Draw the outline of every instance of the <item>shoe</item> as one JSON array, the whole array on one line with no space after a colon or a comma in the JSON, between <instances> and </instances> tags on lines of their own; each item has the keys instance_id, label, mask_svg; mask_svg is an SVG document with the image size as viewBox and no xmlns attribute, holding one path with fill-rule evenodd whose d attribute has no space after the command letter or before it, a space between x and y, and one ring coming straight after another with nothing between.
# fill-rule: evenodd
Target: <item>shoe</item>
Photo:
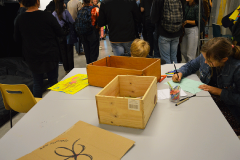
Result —
<instances>
[{"instance_id":1,"label":"shoe","mask_svg":"<svg viewBox=\"0 0 240 160\"><path fill-rule=\"evenodd\" d=\"M79 53L77 54L79 55L85 55L85 52L81 52Z\"/></svg>"},{"instance_id":2,"label":"shoe","mask_svg":"<svg viewBox=\"0 0 240 160\"><path fill-rule=\"evenodd\" d=\"M102 48L100 45L99 47L100 51Z\"/></svg>"},{"instance_id":3,"label":"shoe","mask_svg":"<svg viewBox=\"0 0 240 160\"><path fill-rule=\"evenodd\" d=\"M64 64L61 62L59 62L59 66L62 66Z\"/></svg>"},{"instance_id":4,"label":"shoe","mask_svg":"<svg viewBox=\"0 0 240 160\"><path fill-rule=\"evenodd\" d=\"M101 38L101 40L107 40L105 38Z\"/></svg>"}]
</instances>

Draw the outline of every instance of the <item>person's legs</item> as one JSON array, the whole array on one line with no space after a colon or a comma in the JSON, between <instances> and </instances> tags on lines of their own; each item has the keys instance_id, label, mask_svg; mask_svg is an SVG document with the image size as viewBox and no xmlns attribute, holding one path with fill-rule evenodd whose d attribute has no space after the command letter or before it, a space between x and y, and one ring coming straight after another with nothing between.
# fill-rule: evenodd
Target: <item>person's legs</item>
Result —
<instances>
[{"instance_id":1,"label":"person's legs","mask_svg":"<svg viewBox=\"0 0 240 160\"><path fill-rule=\"evenodd\" d=\"M150 50L149 55L152 56L153 56L154 41L153 33L155 29L155 25L151 23L151 21L152 20L148 19L146 21L146 28L147 32L148 40L150 46Z\"/></svg>"},{"instance_id":2,"label":"person's legs","mask_svg":"<svg viewBox=\"0 0 240 160\"><path fill-rule=\"evenodd\" d=\"M91 42L88 42L87 36L82 36L82 41L85 53L86 61L87 64L91 63L90 62L90 44L89 43Z\"/></svg>"},{"instance_id":3,"label":"person's legs","mask_svg":"<svg viewBox=\"0 0 240 160\"><path fill-rule=\"evenodd\" d=\"M191 27L193 28L189 28L188 40L187 49L187 53L188 61L190 61L196 58L196 54L198 45L198 27Z\"/></svg>"},{"instance_id":4,"label":"person's legs","mask_svg":"<svg viewBox=\"0 0 240 160\"><path fill-rule=\"evenodd\" d=\"M99 55L99 35L98 31L94 31L91 35L88 36L88 40L90 44L90 62L88 63L91 63L97 60Z\"/></svg>"},{"instance_id":5,"label":"person's legs","mask_svg":"<svg viewBox=\"0 0 240 160\"><path fill-rule=\"evenodd\" d=\"M157 27L155 27L154 38L154 58L161 58L159 49L158 44L158 40L157 31Z\"/></svg>"},{"instance_id":6,"label":"person's legs","mask_svg":"<svg viewBox=\"0 0 240 160\"><path fill-rule=\"evenodd\" d=\"M68 63L67 59L68 61L67 52L67 43L66 39L64 39L60 41L59 42L61 53L60 52L62 60L64 69L66 72L68 69Z\"/></svg>"},{"instance_id":7,"label":"person's legs","mask_svg":"<svg viewBox=\"0 0 240 160\"><path fill-rule=\"evenodd\" d=\"M73 50L73 45L71 44L67 44L67 54L68 68L67 72L71 71L74 67L74 63Z\"/></svg>"},{"instance_id":8,"label":"person's legs","mask_svg":"<svg viewBox=\"0 0 240 160\"><path fill-rule=\"evenodd\" d=\"M124 53L124 47L120 44L122 43L111 43L112 49L115 56L119 56Z\"/></svg>"},{"instance_id":9,"label":"person's legs","mask_svg":"<svg viewBox=\"0 0 240 160\"><path fill-rule=\"evenodd\" d=\"M81 53L80 52L79 37L78 39L78 40L79 41L74 44L77 54Z\"/></svg>"},{"instance_id":10,"label":"person's legs","mask_svg":"<svg viewBox=\"0 0 240 160\"><path fill-rule=\"evenodd\" d=\"M182 54L186 62L188 62L187 52L188 44L188 33L189 35L187 28L185 28L185 33L182 39L182 41L180 45L181 54Z\"/></svg>"},{"instance_id":11,"label":"person's legs","mask_svg":"<svg viewBox=\"0 0 240 160\"><path fill-rule=\"evenodd\" d=\"M32 72L33 78L33 96L38 98L42 98L42 94L43 82L43 73L41 74L36 73Z\"/></svg>"},{"instance_id":12,"label":"person's legs","mask_svg":"<svg viewBox=\"0 0 240 160\"><path fill-rule=\"evenodd\" d=\"M132 45L133 41L130 42L122 43L121 44L124 48L127 53L130 53L131 43Z\"/></svg>"},{"instance_id":13,"label":"person's legs","mask_svg":"<svg viewBox=\"0 0 240 160\"><path fill-rule=\"evenodd\" d=\"M159 46L159 48L161 56L161 57L166 63L167 64L171 64L170 55L170 42L171 40L165 37L161 36L160 35L158 40Z\"/></svg>"},{"instance_id":14,"label":"person's legs","mask_svg":"<svg viewBox=\"0 0 240 160\"><path fill-rule=\"evenodd\" d=\"M58 84L58 66L55 66L57 67L52 70L48 72L47 71L48 80L50 87L56 84L57 82Z\"/></svg>"},{"instance_id":15,"label":"person's legs","mask_svg":"<svg viewBox=\"0 0 240 160\"><path fill-rule=\"evenodd\" d=\"M175 37L177 38L172 38L170 45L170 57L171 63L174 63L172 62L177 63L177 53L179 41L179 37Z\"/></svg>"}]
</instances>

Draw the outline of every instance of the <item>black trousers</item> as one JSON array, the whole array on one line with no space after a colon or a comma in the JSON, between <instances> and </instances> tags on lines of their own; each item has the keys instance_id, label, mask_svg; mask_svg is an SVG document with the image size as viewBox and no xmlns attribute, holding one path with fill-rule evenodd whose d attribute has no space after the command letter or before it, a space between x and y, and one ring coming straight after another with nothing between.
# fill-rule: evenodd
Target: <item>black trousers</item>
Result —
<instances>
[{"instance_id":1,"label":"black trousers","mask_svg":"<svg viewBox=\"0 0 240 160\"><path fill-rule=\"evenodd\" d=\"M87 64L91 63L97 60L99 55L99 32L96 30L95 30L89 35L82 35L82 41L84 48L85 53L86 61Z\"/></svg>"},{"instance_id":2,"label":"black trousers","mask_svg":"<svg viewBox=\"0 0 240 160\"><path fill-rule=\"evenodd\" d=\"M73 49L73 44L67 44L67 41L65 37L64 39L60 39L59 41L60 49L60 59L62 60L63 64L64 70L67 72L71 71L74 67Z\"/></svg>"},{"instance_id":3,"label":"black trousers","mask_svg":"<svg viewBox=\"0 0 240 160\"><path fill-rule=\"evenodd\" d=\"M147 33L147 40L150 46L150 50L149 55L152 56L153 56L154 42L154 38L153 34L155 30L155 24L152 24L150 19L146 19L145 22L146 29Z\"/></svg>"}]
</instances>

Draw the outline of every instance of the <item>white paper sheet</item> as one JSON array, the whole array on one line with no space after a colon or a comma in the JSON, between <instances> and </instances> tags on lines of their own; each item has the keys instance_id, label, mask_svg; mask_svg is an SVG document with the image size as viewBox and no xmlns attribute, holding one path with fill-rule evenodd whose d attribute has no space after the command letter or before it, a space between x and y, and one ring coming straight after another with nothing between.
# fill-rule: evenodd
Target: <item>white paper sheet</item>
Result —
<instances>
[{"instance_id":1,"label":"white paper sheet","mask_svg":"<svg viewBox=\"0 0 240 160\"><path fill-rule=\"evenodd\" d=\"M158 90L158 99L169 99L170 97L170 89L165 89L161 90ZM181 89L180 91L180 95L181 97L186 96L188 95Z\"/></svg>"}]
</instances>

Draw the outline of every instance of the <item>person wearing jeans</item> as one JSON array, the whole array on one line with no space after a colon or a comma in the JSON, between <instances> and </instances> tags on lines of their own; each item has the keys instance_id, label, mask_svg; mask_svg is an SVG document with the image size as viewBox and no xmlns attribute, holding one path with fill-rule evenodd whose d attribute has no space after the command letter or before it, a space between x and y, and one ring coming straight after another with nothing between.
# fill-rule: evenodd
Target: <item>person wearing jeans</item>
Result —
<instances>
[{"instance_id":1,"label":"person wearing jeans","mask_svg":"<svg viewBox=\"0 0 240 160\"><path fill-rule=\"evenodd\" d=\"M114 55L120 56L120 54L124 53L124 50L130 53L130 48L131 44L134 40L136 38L135 29L135 24L139 23L141 19L141 15L138 7L136 1L130 0L132 1L120 0L109 0L105 1L102 1L99 13L98 23L99 27L102 27L108 25L109 29L109 40L110 40Z\"/></svg>"},{"instance_id":2,"label":"person wearing jeans","mask_svg":"<svg viewBox=\"0 0 240 160\"><path fill-rule=\"evenodd\" d=\"M189 28L185 28L185 35L183 37L181 45L181 52L183 56L186 61L187 62L188 62L196 58L196 55L198 43L198 28L196 25L195 27Z\"/></svg>"},{"instance_id":3,"label":"person wearing jeans","mask_svg":"<svg viewBox=\"0 0 240 160\"><path fill-rule=\"evenodd\" d=\"M43 83L44 73L39 73L41 74L33 72L32 71L33 79L33 93L34 97L37 97L42 98L43 87ZM56 84L57 82L58 84L58 65L56 65L55 69L52 70L46 73L48 78L49 86L52 86Z\"/></svg>"},{"instance_id":4,"label":"person wearing jeans","mask_svg":"<svg viewBox=\"0 0 240 160\"><path fill-rule=\"evenodd\" d=\"M119 56L124 53L125 50L127 53L131 53L130 52L131 45L133 41L130 42L122 43L111 43L112 48L115 55L118 56Z\"/></svg>"},{"instance_id":5,"label":"person wearing jeans","mask_svg":"<svg viewBox=\"0 0 240 160\"><path fill-rule=\"evenodd\" d=\"M151 22L155 24L156 24L156 31L158 39L158 45L161 57L162 60L165 61L166 64L170 64L174 62L177 63L177 52L179 41L180 36L183 34L183 28L181 28L177 31L175 32L171 32L171 33L165 30L161 23L162 23L164 11L164 4L165 0L154 0L152 5L151 16ZM184 14L182 13L184 10L184 4L183 0L179 0L179 5L177 6L181 6L183 7L179 7L177 11L178 14ZM179 22L180 25L183 22ZM163 12L158 12L161 11Z\"/></svg>"},{"instance_id":6,"label":"person wearing jeans","mask_svg":"<svg viewBox=\"0 0 240 160\"><path fill-rule=\"evenodd\" d=\"M179 42L179 37L172 38L162 37L164 36L159 36L158 43L159 43L159 47L161 58L166 61L166 64L171 64L174 63L172 62L177 63L177 49Z\"/></svg>"}]
</instances>

